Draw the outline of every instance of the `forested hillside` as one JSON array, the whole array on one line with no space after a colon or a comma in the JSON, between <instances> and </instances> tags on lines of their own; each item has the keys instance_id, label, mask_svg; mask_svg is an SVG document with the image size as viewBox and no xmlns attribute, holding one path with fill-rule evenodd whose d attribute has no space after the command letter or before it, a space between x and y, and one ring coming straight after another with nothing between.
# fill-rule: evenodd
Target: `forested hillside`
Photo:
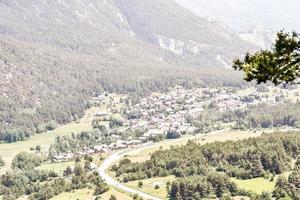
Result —
<instances>
[{"instance_id":1,"label":"forested hillside","mask_svg":"<svg viewBox=\"0 0 300 200\"><path fill-rule=\"evenodd\" d=\"M104 1L82 0L74 2L64 1L22 1L18 0L8 1L0 1L0 110L0 140L11 142L24 139L36 131L39 125L46 126L50 123L63 123L79 118L83 112L91 95L99 94L103 91L127 93L138 95L143 95L155 90L162 90L176 84L188 86L197 84L202 86L208 84L217 85L237 85L241 82L240 75L224 68L229 60L247 50L256 48L241 41L233 34L226 31L214 24L197 17L175 3L163 0L155 1Z\"/></svg>"}]
</instances>

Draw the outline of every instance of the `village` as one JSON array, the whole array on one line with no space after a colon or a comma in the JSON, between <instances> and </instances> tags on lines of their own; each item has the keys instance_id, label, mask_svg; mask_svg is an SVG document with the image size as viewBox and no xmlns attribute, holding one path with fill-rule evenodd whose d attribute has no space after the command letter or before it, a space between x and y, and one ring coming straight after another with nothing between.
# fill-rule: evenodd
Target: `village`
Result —
<instances>
[{"instance_id":1,"label":"village","mask_svg":"<svg viewBox=\"0 0 300 200\"><path fill-rule=\"evenodd\" d=\"M94 118L93 123L107 131L109 135L110 144L101 144L91 147L87 147L82 151L75 153L70 152L53 156L52 162L58 162L67 161L79 157L101 153L111 152L122 149L134 148L141 145L147 145L165 139L173 139L181 137L183 135L193 135L201 133L198 128L191 123L191 119L195 118L205 109L209 106L215 106L218 112L224 112L229 110L246 109L250 106L262 103L267 103L274 104L283 98L287 98L289 93L280 92L277 96L268 95L268 90L262 92L256 89L246 93L240 94L230 88L217 88L213 89L205 88L186 89L178 86L163 93L153 93L147 97L141 98L138 103L132 105L128 97L124 95L105 94L94 97L91 101L94 106L107 108L103 111L94 113Z\"/></svg>"}]
</instances>

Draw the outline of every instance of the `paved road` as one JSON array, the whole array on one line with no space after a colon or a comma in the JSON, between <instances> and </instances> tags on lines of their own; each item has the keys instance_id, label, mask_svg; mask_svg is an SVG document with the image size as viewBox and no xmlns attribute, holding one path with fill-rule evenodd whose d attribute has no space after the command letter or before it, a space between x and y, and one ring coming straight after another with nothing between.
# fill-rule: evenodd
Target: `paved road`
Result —
<instances>
[{"instance_id":1,"label":"paved road","mask_svg":"<svg viewBox=\"0 0 300 200\"><path fill-rule=\"evenodd\" d=\"M119 189L126 192L133 194L137 194L141 197L146 200L163 200L161 199L142 192L126 186L122 184L108 175L106 172L113 163L121 159L125 154L129 150L121 150L123 151L119 151L111 155L107 158L105 160L100 166L98 170L99 173L102 178L106 183Z\"/></svg>"}]
</instances>

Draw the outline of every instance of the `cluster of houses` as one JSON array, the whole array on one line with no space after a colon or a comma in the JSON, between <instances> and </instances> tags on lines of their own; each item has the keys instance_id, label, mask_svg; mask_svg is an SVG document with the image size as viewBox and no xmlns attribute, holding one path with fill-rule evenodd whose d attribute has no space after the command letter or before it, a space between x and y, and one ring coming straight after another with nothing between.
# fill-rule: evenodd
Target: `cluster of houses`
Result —
<instances>
[{"instance_id":1,"label":"cluster of houses","mask_svg":"<svg viewBox=\"0 0 300 200\"><path fill-rule=\"evenodd\" d=\"M202 94L199 91L187 90L180 87L177 87L167 93L163 93L159 94L155 93L145 98L141 99L140 103L136 104L126 111L127 119L125 124L129 125L129 128L134 130L136 129L145 130L143 137L150 137L156 135L164 135L170 130L174 131L174 130L180 133L193 133L197 131L197 128L192 126L192 125L188 120L189 117L196 117L203 109L203 102L196 98Z\"/></svg>"}]
</instances>

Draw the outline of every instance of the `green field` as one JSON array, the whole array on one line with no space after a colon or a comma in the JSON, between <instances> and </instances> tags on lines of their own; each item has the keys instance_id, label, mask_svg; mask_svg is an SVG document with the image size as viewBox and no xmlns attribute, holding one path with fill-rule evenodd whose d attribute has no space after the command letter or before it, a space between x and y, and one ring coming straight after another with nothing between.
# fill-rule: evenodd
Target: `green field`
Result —
<instances>
[{"instance_id":1,"label":"green field","mask_svg":"<svg viewBox=\"0 0 300 200\"><path fill-rule=\"evenodd\" d=\"M132 197L127 194L124 193L117 190L113 188L112 187L109 191L101 195L101 200L109 200L112 194L113 195L118 199L116 200L132 200Z\"/></svg>"},{"instance_id":2,"label":"green field","mask_svg":"<svg viewBox=\"0 0 300 200\"><path fill-rule=\"evenodd\" d=\"M247 180L232 179L238 186L241 189L249 190L258 194L260 194L263 192L272 192L275 187L276 181L272 181L272 182L267 179L263 178L255 178Z\"/></svg>"},{"instance_id":3,"label":"green field","mask_svg":"<svg viewBox=\"0 0 300 200\"><path fill-rule=\"evenodd\" d=\"M276 175L273 182L272 180L272 182L267 179L263 178L255 178L247 180L243 180L232 178L233 181L237 184L239 188L247 190L249 190L258 194L260 194L263 192L272 192L274 189L276 185L276 182L278 178L280 175ZM286 173L281 174L287 178L288 178L291 172L284 172Z\"/></svg>"},{"instance_id":4,"label":"green field","mask_svg":"<svg viewBox=\"0 0 300 200\"><path fill-rule=\"evenodd\" d=\"M168 195L166 185L169 180L172 183L175 179L175 177L173 176L169 176L167 177L163 177L153 178L142 180L141 181L143 182L143 186L144 187L140 188L138 186L139 181L132 181L124 184L127 186L138 190L139 190L143 192L163 199L167 199L168 197ZM160 188L159 189L155 189L155 187L157 184Z\"/></svg>"}]
</instances>

